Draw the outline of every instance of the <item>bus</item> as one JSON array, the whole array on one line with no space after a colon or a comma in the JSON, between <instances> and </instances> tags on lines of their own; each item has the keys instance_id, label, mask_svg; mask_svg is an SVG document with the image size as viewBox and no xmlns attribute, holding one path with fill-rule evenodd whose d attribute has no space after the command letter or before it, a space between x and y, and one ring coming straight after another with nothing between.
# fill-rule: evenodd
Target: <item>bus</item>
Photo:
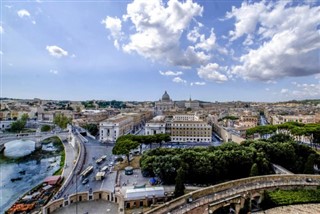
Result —
<instances>
[{"instance_id":1,"label":"bus","mask_svg":"<svg viewBox=\"0 0 320 214\"><path fill-rule=\"evenodd\" d=\"M103 161L103 159L101 158L97 159L96 162L97 164L101 164Z\"/></svg>"},{"instance_id":2,"label":"bus","mask_svg":"<svg viewBox=\"0 0 320 214\"><path fill-rule=\"evenodd\" d=\"M103 166L105 167L102 167L101 171L107 171L108 170L108 166Z\"/></svg>"},{"instance_id":3,"label":"bus","mask_svg":"<svg viewBox=\"0 0 320 214\"><path fill-rule=\"evenodd\" d=\"M88 176L93 170L93 166L89 166L80 174L82 178L84 178Z\"/></svg>"},{"instance_id":4,"label":"bus","mask_svg":"<svg viewBox=\"0 0 320 214\"><path fill-rule=\"evenodd\" d=\"M100 157L102 158L100 159L104 160L108 157L105 155L104 155Z\"/></svg>"}]
</instances>

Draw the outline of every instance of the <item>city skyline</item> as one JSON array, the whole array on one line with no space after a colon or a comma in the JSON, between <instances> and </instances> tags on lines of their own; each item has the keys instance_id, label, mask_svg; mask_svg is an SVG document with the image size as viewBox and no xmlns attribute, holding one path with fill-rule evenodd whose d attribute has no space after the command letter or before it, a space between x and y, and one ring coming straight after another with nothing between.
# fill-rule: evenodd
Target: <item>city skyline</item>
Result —
<instances>
[{"instance_id":1,"label":"city skyline","mask_svg":"<svg viewBox=\"0 0 320 214\"><path fill-rule=\"evenodd\" d=\"M2 1L0 29L1 41L1 97L20 98L35 98L59 100L94 100L152 101L160 99L166 89L173 100L183 100L192 99L208 101L278 101L320 98L320 61L319 57L320 41L320 3L316 1L252 1L248 2L236 1L140 1L34 1L22 2Z\"/></svg>"}]
</instances>

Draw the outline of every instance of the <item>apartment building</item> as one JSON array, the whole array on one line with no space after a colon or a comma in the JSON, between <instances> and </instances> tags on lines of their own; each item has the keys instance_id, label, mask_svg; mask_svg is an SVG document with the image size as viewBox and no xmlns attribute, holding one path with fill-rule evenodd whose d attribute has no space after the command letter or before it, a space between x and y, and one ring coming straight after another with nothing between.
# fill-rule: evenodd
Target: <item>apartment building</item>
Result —
<instances>
[{"instance_id":1,"label":"apartment building","mask_svg":"<svg viewBox=\"0 0 320 214\"><path fill-rule=\"evenodd\" d=\"M191 114L182 114L178 115L174 115L170 118L163 116L158 116L153 119L146 124L145 134L150 135L164 133L170 134L172 142L211 142L212 138L212 129L210 125L206 122L200 119L197 115Z\"/></svg>"},{"instance_id":2,"label":"apartment building","mask_svg":"<svg viewBox=\"0 0 320 214\"><path fill-rule=\"evenodd\" d=\"M202 120L201 121L197 115L189 115L185 114L187 115L174 115L172 120L171 127L171 141L174 142L211 142L212 138L212 127Z\"/></svg>"}]
</instances>

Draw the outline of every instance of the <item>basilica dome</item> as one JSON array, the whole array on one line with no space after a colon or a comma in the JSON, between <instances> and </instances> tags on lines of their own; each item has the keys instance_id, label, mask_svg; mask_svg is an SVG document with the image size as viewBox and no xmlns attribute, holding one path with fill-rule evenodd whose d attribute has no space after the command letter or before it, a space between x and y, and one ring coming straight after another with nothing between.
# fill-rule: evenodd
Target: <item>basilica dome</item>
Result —
<instances>
[{"instance_id":1,"label":"basilica dome","mask_svg":"<svg viewBox=\"0 0 320 214\"><path fill-rule=\"evenodd\" d=\"M170 97L167 92L166 90L162 97L162 101L170 101Z\"/></svg>"}]
</instances>

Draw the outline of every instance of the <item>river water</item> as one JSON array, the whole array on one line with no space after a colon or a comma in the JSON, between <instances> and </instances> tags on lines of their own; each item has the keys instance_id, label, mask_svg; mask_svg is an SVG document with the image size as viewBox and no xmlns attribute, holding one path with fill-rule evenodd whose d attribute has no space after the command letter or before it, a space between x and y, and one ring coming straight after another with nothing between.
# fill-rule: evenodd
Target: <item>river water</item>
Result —
<instances>
[{"instance_id":1,"label":"river water","mask_svg":"<svg viewBox=\"0 0 320 214\"><path fill-rule=\"evenodd\" d=\"M38 153L42 153L46 152L46 156L38 156L31 158L27 156L34 151L35 146L35 142L28 140L16 140L10 142L5 145L6 148L3 154L0 155L0 213L4 213L14 202L26 192L42 182L47 176L51 176L55 171L59 169L60 157L55 151L57 150L52 143L47 144L42 146L42 150ZM21 180L11 181L12 178L17 178L19 177L23 178Z\"/></svg>"}]
</instances>

